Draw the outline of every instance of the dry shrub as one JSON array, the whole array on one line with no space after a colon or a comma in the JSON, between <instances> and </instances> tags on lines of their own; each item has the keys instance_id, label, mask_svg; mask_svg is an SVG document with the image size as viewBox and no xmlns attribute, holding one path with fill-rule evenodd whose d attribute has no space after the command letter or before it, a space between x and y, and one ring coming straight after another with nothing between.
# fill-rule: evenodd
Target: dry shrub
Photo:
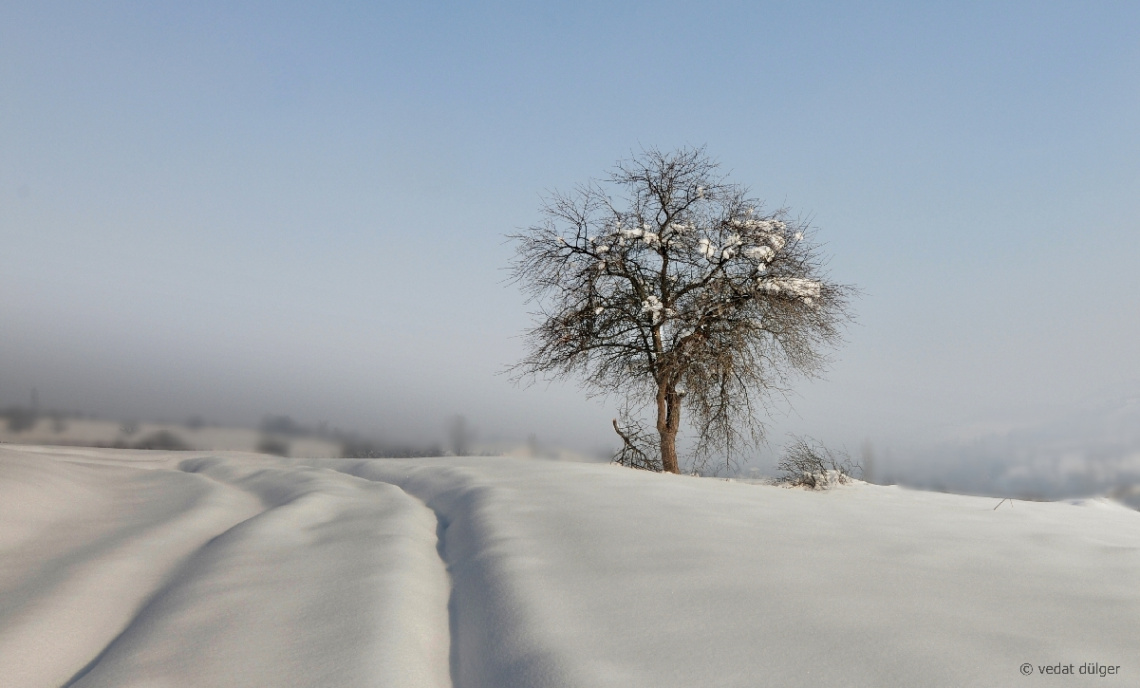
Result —
<instances>
[{"instance_id":1,"label":"dry shrub","mask_svg":"<svg viewBox=\"0 0 1140 688\"><path fill-rule=\"evenodd\" d=\"M777 466L779 472L778 483L792 487L804 487L814 490L825 490L840 484L846 484L862 474L862 466L852 460L845 451L834 452L815 439L804 436L793 436L793 441L785 448L783 456Z\"/></svg>"}]
</instances>

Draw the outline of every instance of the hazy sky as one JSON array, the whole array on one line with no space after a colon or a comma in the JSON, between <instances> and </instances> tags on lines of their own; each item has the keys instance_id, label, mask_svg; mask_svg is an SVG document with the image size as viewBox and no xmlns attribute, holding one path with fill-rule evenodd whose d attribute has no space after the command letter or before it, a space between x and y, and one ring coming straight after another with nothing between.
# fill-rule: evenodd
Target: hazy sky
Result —
<instances>
[{"instance_id":1,"label":"hazy sky","mask_svg":"<svg viewBox=\"0 0 1140 688\"><path fill-rule=\"evenodd\" d=\"M812 217L831 256L832 276L862 288L856 325L826 381L801 385L792 417L776 416L774 441L789 427L852 446L928 440L1064 410L1079 400L1140 389L1140 11L1138 3L364 3L68 3L41 0L0 4L0 404L26 403L34 386L42 405L144 418L189 416L248 423L275 412L403 439L439 438L448 415L463 412L485 439L526 437L588 449L612 445L611 410L565 384L521 390L496 373L519 357L527 309L503 270L513 252L503 235L536 221L541 193L599 176L640 146L702 145L759 196Z\"/></svg>"}]
</instances>

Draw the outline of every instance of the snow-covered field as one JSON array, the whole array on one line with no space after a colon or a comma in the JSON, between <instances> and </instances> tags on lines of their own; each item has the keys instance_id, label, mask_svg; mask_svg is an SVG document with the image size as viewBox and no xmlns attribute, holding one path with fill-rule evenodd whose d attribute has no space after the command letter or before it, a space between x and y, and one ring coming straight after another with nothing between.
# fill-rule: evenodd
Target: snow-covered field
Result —
<instances>
[{"instance_id":1,"label":"snow-covered field","mask_svg":"<svg viewBox=\"0 0 1140 688\"><path fill-rule=\"evenodd\" d=\"M1140 513L1107 501L996 504L994 500L857 484L819 493L719 480L642 473L618 467L509 458L381 460L285 459L238 453L153 452L3 445L0 449L0 686L454 686L469 688L564 686L876 686L1140 685ZM1105 677L1082 674L1093 663L1118 669ZM1041 676L1047 665L1074 676Z\"/></svg>"}]
</instances>

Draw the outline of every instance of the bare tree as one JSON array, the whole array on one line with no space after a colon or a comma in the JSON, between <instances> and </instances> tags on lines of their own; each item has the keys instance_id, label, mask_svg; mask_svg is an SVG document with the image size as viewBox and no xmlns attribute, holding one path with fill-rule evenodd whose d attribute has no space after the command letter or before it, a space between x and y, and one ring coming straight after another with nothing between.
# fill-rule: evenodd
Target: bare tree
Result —
<instances>
[{"instance_id":1,"label":"bare tree","mask_svg":"<svg viewBox=\"0 0 1140 688\"><path fill-rule=\"evenodd\" d=\"M640 467L679 473L677 441L684 409L695 431L694 459L708 458L714 449L723 449L726 464L741 447L762 441L764 427L758 416L773 393L785 393L794 374L818 375L827 361L823 350L840 342L842 325L849 319L851 288L828 281L808 222L791 218L786 208L767 213L744 187L728 182L702 148L666 152L651 149L617 164L608 178L578 186L570 194L555 193L544 201L542 223L510 238L517 243L512 275L538 309L535 326L527 332L529 355L512 369L517 378L580 376L594 393L619 395L630 408L647 408L656 415L656 436L648 447L645 434L632 413L613 423L624 444L615 460Z\"/></svg>"}]
</instances>

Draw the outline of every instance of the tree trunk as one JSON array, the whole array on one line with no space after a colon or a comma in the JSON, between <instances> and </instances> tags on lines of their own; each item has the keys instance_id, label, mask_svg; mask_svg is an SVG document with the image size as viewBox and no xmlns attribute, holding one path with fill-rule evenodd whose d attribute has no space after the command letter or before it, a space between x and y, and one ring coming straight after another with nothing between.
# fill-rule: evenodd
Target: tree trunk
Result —
<instances>
[{"instance_id":1,"label":"tree trunk","mask_svg":"<svg viewBox=\"0 0 1140 688\"><path fill-rule=\"evenodd\" d=\"M659 434L662 464L663 471L673 473L680 473L676 447L676 440L680 423L680 396L675 390L675 385L666 383L659 386L657 398L658 415L657 420L657 429Z\"/></svg>"}]
</instances>

